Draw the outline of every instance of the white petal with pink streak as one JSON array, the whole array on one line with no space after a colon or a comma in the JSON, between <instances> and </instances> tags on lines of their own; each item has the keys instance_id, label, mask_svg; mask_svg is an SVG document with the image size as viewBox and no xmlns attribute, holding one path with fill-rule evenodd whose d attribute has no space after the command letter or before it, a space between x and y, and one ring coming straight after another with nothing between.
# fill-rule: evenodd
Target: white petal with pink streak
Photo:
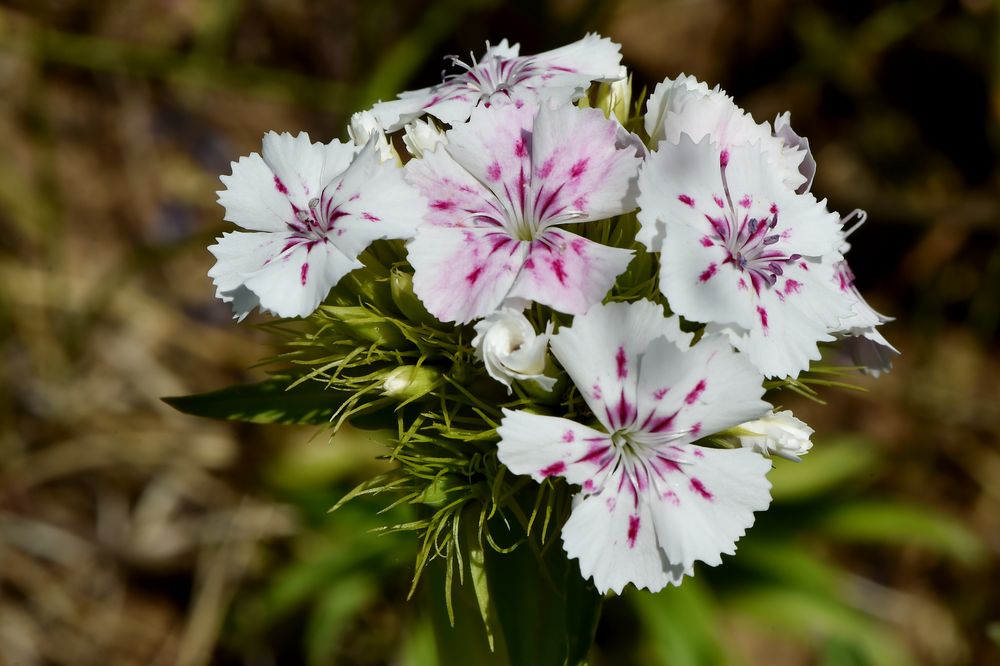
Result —
<instances>
[{"instance_id":1,"label":"white petal with pink streak","mask_svg":"<svg viewBox=\"0 0 1000 666\"><path fill-rule=\"evenodd\" d=\"M601 301L614 284L617 276L624 272L633 256L633 251L605 246L560 229L550 228L534 241L527 243L528 251L523 265L509 293L509 298L519 298L540 303L569 314L582 314L591 306Z\"/></svg>"},{"instance_id":2,"label":"white petal with pink streak","mask_svg":"<svg viewBox=\"0 0 1000 666\"><path fill-rule=\"evenodd\" d=\"M679 469L671 468L661 476L651 476L651 491L647 495L652 506L651 514L655 528L656 539L667 560L685 570L690 569L697 560L714 567L721 563L721 554L734 554L736 542L754 522L753 512L765 510L770 504L770 483L765 476L772 466L768 460L748 449L723 450L691 445L678 446ZM679 577L669 581L675 584L680 582Z\"/></svg>"},{"instance_id":3,"label":"white petal with pink streak","mask_svg":"<svg viewBox=\"0 0 1000 666\"><path fill-rule=\"evenodd\" d=\"M664 316L662 307L645 299L629 304L617 302L594 306L584 315L575 317L571 327L563 327L550 339L550 349L567 372L594 414L610 432L634 418L633 410L636 403L636 376L641 356L653 339L663 334L663 329L670 325Z\"/></svg>"},{"instance_id":4,"label":"white petal with pink streak","mask_svg":"<svg viewBox=\"0 0 1000 666\"><path fill-rule=\"evenodd\" d=\"M619 145L620 124L608 119L599 109L579 109L570 105L552 109L543 104L534 123L532 137L532 161L534 168L532 183L535 217L545 219L568 213L578 215L570 223L604 219L634 210L635 202L629 195L641 161L630 147Z\"/></svg>"},{"instance_id":5,"label":"white petal with pink streak","mask_svg":"<svg viewBox=\"0 0 1000 666\"><path fill-rule=\"evenodd\" d=\"M605 480L614 468L617 452L608 434L563 418L503 409L504 417L497 432L501 439L498 448L498 459L515 474L529 475L540 482L549 477L557 476L565 478L569 483L580 485L584 493L590 493L603 486Z\"/></svg>"},{"instance_id":6,"label":"white petal with pink streak","mask_svg":"<svg viewBox=\"0 0 1000 666\"><path fill-rule=\"evenodd\" d=\"M465 323L488 314L498 309L510 291L527 254L527 243L513 240L506 233L490 228L444 228L427 225L418 230L416 237L408 244L408 258L414 269L413 288L429 312L442 321Z\"/></svg>"}]
</instances>

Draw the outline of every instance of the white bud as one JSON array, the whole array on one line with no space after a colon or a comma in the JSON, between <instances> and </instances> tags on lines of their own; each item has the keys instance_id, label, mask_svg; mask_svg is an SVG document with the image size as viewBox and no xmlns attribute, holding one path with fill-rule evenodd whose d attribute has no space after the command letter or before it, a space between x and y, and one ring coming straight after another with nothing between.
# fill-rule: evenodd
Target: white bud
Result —
<instances>
[{"instance_id":1,"label":"white bud","mask_svg":"<svg viewBox=\"0 0 1000 666\"><path fill-rule=\"evenodd\" d=\"M808 452L812 446L810 438L814 430L793 415L791 411L786 410L776 413L772 411L759 419L742 424L736 429L741 445L745 448L751 448L765 455L774 455L798 462L801 456Z\"/></svg>"},{"instance_id":2,"label":"white bud","mask_svg":"<svg viewBox=\"0 0 1000 666\"><path fill-rule=\"evenodd\" d=\"M395 152L388 140L383 129L374 115L371 111L355 112L351 117L348 132L351 139L356 146L363 146L367 144L373 135L376 136L376 149L380 156L381 161L385 162L396 158Z\"/></svg>"},{"instance_id":3,"label":"white bud","mask_svg":"<svg viewBox=\"0 0 1000 666\"><path fill-rule=\"evenodd\" d=\"M512 380L532 381L546 391L550 391L557 380L543 375L546 359L546 351L552 327L550 322L544 334L537 334L529 321L522 313L506 307L475 324L477 335L472 342L478 358L484 362L488 375L507 386L510 394Z\"/></svg>"},{"instance_id":4,"label":"white bud","mask_svg":"<svg viewBox=\"0 0 1000 666\"><path fill-rule=\"evenodd\" d=\"M438 144L447 144L447 139L444 133L435 125L431 122L426 122L418 119L406 125L404 129L403 140L406 147L413 157L420 158L427 152L433 152Z\"/></svg>"}]
</instances>

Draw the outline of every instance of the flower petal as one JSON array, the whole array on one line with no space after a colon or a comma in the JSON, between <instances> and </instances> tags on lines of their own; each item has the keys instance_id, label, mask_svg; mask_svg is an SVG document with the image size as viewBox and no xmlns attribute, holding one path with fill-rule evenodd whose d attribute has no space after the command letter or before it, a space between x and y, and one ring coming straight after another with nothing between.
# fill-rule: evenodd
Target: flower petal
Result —
<instances>
[{"instance_id":1,"label":"flower petal","mask_svg":"<svg viewBox=\"0 0 1000 666\"><path fill-rule=\"evenodd\" d=\"M329 194L332 209L336 211L336 220L332 221L328 236L346 256L356 258L373 240L412 238L427 209L426 203L418 190L404 181L402 169L390 161L383 162L378 151L377 137L372 137L339 179L330 184L334 191Z\"/></svg>"},{"instance_id":2,"label":"flower petal","mask_svg":"<svg viewBox=\"0 0 1000 666\"><path fill-rule=\"evenodd\" d=\"M662 307L645 299L629 304L617 302L594 306L584 314L575 317L571 327L562 327L549 343L552 352L574 382L593 413L610 432L617 430L621 425L633 421L636 414L636 386L635 375L638 371L640 357L653 339L663 334L665 319Z\"/></svg>"},{"instance_id":3,"label":"flower petal","mask_svg":"<svg viewBox=\"0 0 1000 666\"><path fill-rule=\"evenodd\" d=\"M548 228L539 239L526 244L528 251L522 268L509 293L509 298L521 298L547 305L558 311L573 314L582 314L591 306L601 301L614 284L617 276L625 271L633 255L633 251L602 245L557 228Z\"/></svg>"},{"instance_id":4,"label":"flower petal","mask_svg":"<svg viewBox=\"0 0 1000 666\"><path fill-rule=\"evenodd\" d=\"M772 406L760 399L764 392L761 373L756 370L745 356L734 351L728 343L720 339L704 339L692 347L683 350L663 337L651 341L641 359L636 398L638 431L631 435L638 441L646 441L652 447L665 440L677 443L685 443L756 418L768 412Z\"/></svg>"},{"instance_id":5,"label":"flower petal","mask_svg":"<svg viewBox=\"0 0 1000 666\"><path fill-rule=\"evenodd\" d=\"M304 132L294 136L288 133L279 134L271 131L264 135L262 152L263 158L276 177L270 187L286 194L289 200L301 209L306 209L310 200L319 196L324 187L336 176L344 171L351 162L357 150L355 146L343 144L336 140L326 144L311 142L308 134Z\"/></svg>"},{"instance_id":6,"label":"flower petal","mask_svg":"<svg viewBox=\"0 0 1000 666\"><path fill-rule=\"evenodd\" d=\"M305 317L312 313L326 297L332 287L345 275L355 269L363 267L362 263L356 259L347 257L329 242L313 244L303 241L254 273L247 276L244 282L245 286L256 294L259 299L261 308L272 312L280 317Z\"/></svg>"},{"instance_id":7,"label":"flower petal","mask_svg":"<svg viewBox=\"0 0 1000 666\"><path fill-rule=\"evenodd\" d=\"M753 512L769 507L771 483L765 477L771 466L770 462L749 449L722 450L691 445L677 447L683 462L672 467L661 476L653 476L649 500L658 543L668 561L688 571L696 561L702 561L714 567L721 563L721 554L734 554L736 542L754 522Z\"/></svg>"},{"instance_id":8,"label":"flower petal","mask_svg":"<svg viewBox=\"0 0 1000 666\"><path fill-rule=\"evenodd\" d=\"M419 229L415 237L408 245L409 260L414 269L413 288L429 312L442 321L465 323L493 312L499 307L510 290L527 254L527 243L515 241L504 233L482 228L444 228L425 225Z\"/></svg>"},{"instance_id":9,"label":"flower petal","mask_svg":"<svg viewBox=\"0 0 1000 666\"><path fill-rule=\"evenodd\" d=\"M489 226L488 220L494 220L493 226L502 226L503 212L494 194L462 166L443 148L439 147L431 153L425 153L422 158L409 161L404 168L405 179L420 191L429 203L424 220L430 225L446 227Z\"/></svg>"},{"instance_id":10,"label":"flower petal","mask_svg":"<svg viewBox=\"0 0 1000 666\"><path fill-rule=\"evenodd\" d=\"M514 473L532 476L538 483L551 476L564 477L569 483L581 485L584 493L590 493L603 486L614 468L613 464L617 456L609 435L567 419L504 409L504 416L497 431L500 438L498 446L498 459Z\"/></svg>"},{"instance_id":11,"label":"flower petal","mask_svg":"<svg viewBox=\"0 0 1000 666\"><path fill-rule=\"evenodd\" d=\"M676 582L691 571L664 558L657 544L657 535L649 501L644 498L637 502L633 493L623 492L629 485L621 483L624 477L620 467L608 480L600 494L579 497L562 531L562 541L568 557L578 559L582 575L593 578L596 587L601 593L612 591L619 595L630 582L640 589L647 588L654 592L663 588L667 583Z\"/></svg>"},{"instance_id":12,"label":"flower petal","mask_svg":"<svg viewBox=\"0 0 1000 666\"><path fill-rule=\"evenodd\" d=\"M524 218L531 179L531 127L538 107L526 104L519 107L512 104L493 108L479 107L474 110L467 123L458 126L447 132L448 144L444 148L465 169L476 179L490 189L505 209Z\"/></svg>"},{"instance_id":13,"label":"flower petal","mask_svg":"<svg viewBox=\"0 0 1000 666\"><path fill-rule=\"evenodd\" d=\"M618 140L620 126L616 121L607 119L599 109L581 109L569 104L552 110L543 104L533 124L532 141L532 161L534 168L531 181L534 204L534 218L542 221L570 214L575 216L560 222L579 222L604 219L631 211L635 206L634 196L630 196L630 187L634 182L641 162L632 148L619 148Z\"/></svg>"}]
</instances>

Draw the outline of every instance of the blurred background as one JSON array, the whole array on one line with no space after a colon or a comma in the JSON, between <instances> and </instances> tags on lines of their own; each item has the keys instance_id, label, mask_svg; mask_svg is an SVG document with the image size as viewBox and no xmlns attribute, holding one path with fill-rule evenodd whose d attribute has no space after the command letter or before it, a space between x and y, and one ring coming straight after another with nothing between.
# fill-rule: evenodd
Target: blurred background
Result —
<instances>
[{"instance_id":1,"label":"blurred background","mask_svg":"<svg viewBox=\"0 0 1000 666\"><path fill-rule=\"evenodd\" d=\"M801 465L780 464L774 473L775 502L726 565L657 595L630 593L607 602L593 656L593 665L673 664L1000 664L1000 194L997 164L1000 110L1000 11L989 0L864 2L769 0L517 0L329 0L7 0L0 3L0 616L0 665L434 665L434 639L420 600L405 601L416 546L411 535L372 536L381 503L358 501L331 515L326 511L345 491L380 467L381 444L351 431L333 442L317 429L216 423L175 414L158 399L263 377L252 364L269 353L264 333L231 321L228 307L214 300L206 245L226 228L214 193L231 160L258 149L264 131L308 131L315 141L344 137L348 114L399 91L438 82L445 54L481 53L484 41L509 37L528 54L562 45L594 29L620 42L637 90L683 71L724 87L760 121L790 108L796 131L809 137L820 167L813 190L841 212L867 208L870 221L853 236L852 264L863 292L877 309L898 317L884 332L904 353L889 376L857 379L870 393L825 391L826 407L789 397L785 404L816 428L815 448Z\"/></svg>"}]
</instances>

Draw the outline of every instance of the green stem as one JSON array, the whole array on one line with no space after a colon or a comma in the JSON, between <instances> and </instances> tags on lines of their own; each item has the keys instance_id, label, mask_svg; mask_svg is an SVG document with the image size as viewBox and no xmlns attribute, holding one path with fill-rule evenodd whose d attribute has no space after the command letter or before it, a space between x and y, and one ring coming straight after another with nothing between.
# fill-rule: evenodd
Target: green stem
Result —
<instances>
[{"instance_id":1,"label":"green stem","mask_svg":"<svg viewBox=\"0 0 1000 666\"><path fill-rule=\"evenodd\" d=\"M470 663L503 666L578 666L584 664L592 643L603 600L590 581L583 579L576 561L568 559L559 544L547 544L544 549L534 536L509 553L497 552L478 537L477 511L470 511L462 520L464 583L460 584L455 574L453 587L454 627L450 624L444 599L445 567L439 560L429 567L430 597L441 666ZM498 515L487 524L494 540L504 545L518 540L518 531L509 531Z\"/></svg>"}]
</instances>

